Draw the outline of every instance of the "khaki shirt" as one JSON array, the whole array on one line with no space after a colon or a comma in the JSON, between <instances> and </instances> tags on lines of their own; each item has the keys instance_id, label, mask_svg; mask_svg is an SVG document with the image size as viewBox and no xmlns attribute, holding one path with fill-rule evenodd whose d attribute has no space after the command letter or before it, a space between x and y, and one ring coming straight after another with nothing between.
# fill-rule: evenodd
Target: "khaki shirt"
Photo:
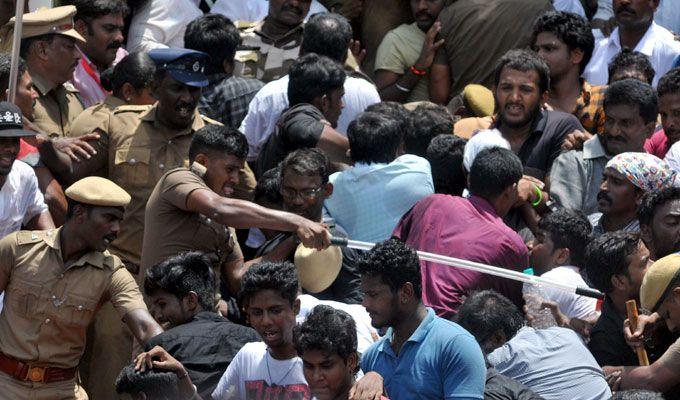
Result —
<instances>
[{"instance_id":1,"label":"khaki shirt","mask_svg":"<svg viewBox=\"0 0 680 400\"><path fill-rule=\"evenodd\" d=\"M88 134L97 133L101 136L98 141L92 141L88 142L98 152L90 157L97 159L93 161L104 166L101 171L96 172L95 175L104 176L108 176L107 170L108 166L108 144L109 140L108 135L110 118L115 108L126 105L124 101L110 94L103 103L98 103L86 109L72 122L71 127L70 137L77 137Z\"/></svg>"},{"instance_id":2,"label":"khaki shirt","mask_svg":"<svg viewBox=\"0 0 680 400\"><path fill-rule=\"evenodd\" d=\"M146 308L136 282L118 258L107 252L89 252L66 267L62 257L59 238L63 231L59 229L44 231L22 231L13 233L0 240L0 282L6 282L4 308L0 316L0 351L13 358L36 365L69 368L77 366L84 351L87 328L96 312L105 302L110 301L122 318L133 310Z\"/></svg>"},{"instance_id":3,"label":"khaki shirt","mask_svg":"<svg viewBox=\"0 0 680 400\"><path fill-rule=\"evenodd\" d=\"M220 267L226 263L243 257L235 239L235 232L229 228L218 223L205 216L188 210L186 205L190 194L197 190L211 190L202 179L206 170L204 166L194 163L190 169L180 168L170 171L161 178L150 197L146 206L144 238L140 274L142 280L146 270L170 257L185 251L199 251L206 254L212 263L217 277L220 277Z\"/></svg>"},{"instance_id":4,"label":"khaki shirt","mask_svg":"<svg viewBox=\"0 0 680 400\"><path fill-rule=\"evenodd\" d=\"M234 75L246 78L256 78L266 83L278 79L287 74L289 69L299 56L300 47L302 39L303 28L302 24L294 28L278 39L271 38L261 31L264 20L256 23L237 23L240 33L244 50L236 51Z\"/></svg>"},{"instance_id":5,"label":"khaki shirt","mask_svg":"<svg viewBox=\"0 0 680 400\"><path fill-rule=\"evenodd\" d=\"M32 80L39 96L34 107L34 122L38 128L52 138L70 136L71 124L84 109L83 105L79 97L77 89L69 82L59 85L55 87L46 80L36 73L31 73Z\"/></svg>"}]
</instances>

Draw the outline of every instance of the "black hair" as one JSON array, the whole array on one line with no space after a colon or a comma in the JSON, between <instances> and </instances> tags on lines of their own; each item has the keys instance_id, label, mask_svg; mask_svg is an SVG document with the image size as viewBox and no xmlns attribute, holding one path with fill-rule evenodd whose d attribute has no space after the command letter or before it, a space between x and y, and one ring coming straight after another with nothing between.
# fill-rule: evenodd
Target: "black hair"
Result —
<instances>
[{"instance_id":1,"label":"black hair","mask_svg":"<svg viewBox=\"0 0 680 400\"><path fill-rule=\"evenodd\" d=\"M189 150L189 156L190 162L193 162L196 156L200 153L219 153L222 155L231 155L241 159L245 159L248 152L248 145L247 140L243 134L236 129L217 124L206 124L204 127L196 131L193 135Z\"/></svg>"},{"instance_id":2,"label":"black hair","mask_svg":"<svg viewBox=\"0 0 680 400\"><path fill-rule=\"evenodd\" d=\"M613 392L613 396L610 400L664 400L664 396L660 393L647 390L635 389L627 390Z\"/></svg>"},{"instance_id":3,"label":"black hair","mask_svg":"<svg viewBox=\"0 0 680 400\"><path fill-rule=\"evenodd\" d=\"M667 187L664 188L648 192L643 196L637 210L637 215L640 226L641 225L651 226L654 217L658 209L662 207L670 201L680 200L680 188L676 187Z\"/></svg>"},{"instance_id":4,"label":"black hair","mask_svg":"<svg viewBox=\"0 0 680 400\"><path fill-rule=\"evenodd\" d=\"M180 398L179 381L177 375L173 372L154 369L150 369L143 372L135 370L134 363L125 366L121 371L116 380L115 385L116 392L119 394L127 394L135 396L143 392L148 400L172 400Z\"/></svg>"},{"instance_id":5,"label":"black hair","mask_svg":"<svg viewBox=\"0 0 680 400\"><path fill-rule=\"evenodd\" d=\"M400 141L402 141L406 132L409 128L410 120L410 111L404 107L404 105L400 103L392 101L384 101L370 105L363 111L368 112L373 112L384 115L397 121L400 127Z\"/></svg>"},{"instance_id":6,"label":"black hair","mask_svg":"<svg viewBox=\"0 0 680 400\"><path fill-rule=\"evenodd\" d=\"M241 40L238 30L230 19L223 15L219 14L207 14L199 17L190 22L187 27L184 36L184 44L185 48L204 52L210 56L210 60L206 67L206 74L224 73L224 61L233 62L237 47L241 44Z\"/></svg>"},{"instance_id":7,"label":"black hair","mask_svg":"<svg viewBox=\"0 0 680 400\"><path fill-rule=\"evenodd\" d=\"M309 53L299 58L292 66L289 71L288 95L289 105L292 106L302 103L310 103L317 97L328 94L333 90L339 89L343 87L346 77L345 71L340 63L327 57L318 55L313 53Z\"/></svg>"},{"instance_id":8,"label":"black hair","mask_svg":"<svg viewBox=\"0 0 680 400\"><path fill-rule=\"evenodd\" d=\"M75 213L75 210L76 206L80 206L80 207L84 208L88 215L90 214L92 207L90 205L79 202L68 197L66 197L67 203L67 211L66 218L67 220L73 217Z\"/></svg>"},{"instance_id":9,"label":"black hair","mask_svg":"<svg viewBox=\"0 0 680 400\"><path fill-rule=\"evenodd\" d=\"M160 290L175 296L180 301L193 291L197 294L199 304L205 312L215 309L215 293L217 285L215 274L208 258L201 252L194 251L182 253L169 258L147 270L144 279L144 290L147 295L151 296Z\"/></svg>"},{"instance_id":10,"label":"black hair","mask_svg":"<svg viewBox=\"0 0 680 400\"><path fill-rule=\"evenodd\" d=\"M357 263L357 268L361 275L373 277L378 277L395 292L402 287L405 283L409 282L413 285L415 297L420 299L422 295L421 291L422 289L419 258L416 252L401 241L395 238L392 238L377 244L370 250L359 256Z\"/></svg>"},{"instance_id":11,"label":"black hair","mask_svg":"<svg viewBox=\"0 0 680 400\"><path fill-rule=\"evenodd\" d=\"M346 311L339 310L327 305L317 305L311 312L303 323L294 328L294 344L299 356L302 357L305 351L310 350L319 350L329 355L336 354L345 361L353 354L357 354L357 334L355 321ZM357 362L357 370L353 372L358 372L359 366Z\"/></svg>"},{"instance_id":12,"label":"black hair","mask_svg":"<svg viewBox=\"0 0 680 400\"><path fill-rule=\"evenodd\" d=\"M40 41L44 41L51 45L54 39L57 34L49 33L50 34L45 34L28 38L21 39L20 52L20 57L26 59L33 44ZM70 39L75 40L76 39Z\"/></svg>"},{"instance_id":13,"label":"black hair","mask_svg":"<svg viewBox=\"0 0 680 400\"><path fill-rule=\"evenodd\" d=\"M642 53L624 47L611 61L608 66L608 76L611 84L611 78L615 75L617 71L624 70L630 70L630 69L641 72L645 76L647 84L652 84L655 75L655 71L648 57Z\"/></svg>"},{"instance_id":14,"label":"black hair","mask_svg":"<svg viewBox=\"0 0 680 400\"><path fill-rule=\"evenodd\" d=\"M585 267L584 261L586 244L589 242L592 229L592 225L584 214L580 211L568 209L560 209L549 214L541 219L538 224L539 229L543 230L550 234L550 238L554 245L554 249L566 248L570 250L570 260L572 265L581 268Z\"/></svg>"},{"instance_id":15,"label":"black hair","mask_svg":"<svg viewBox=\"0 0 680 400\"><path fill-rule=\"evenodd\" d=\"M256 264L249 268L242 278L241 287L239 294L239 298L242 305L247 307L249 300L257 293L264 290L271 290L276 292L283 298L288 301L292 308L298 295L299 287L299 282L296 266L290 262L285 261L283 262L261 262Z\"/></svg>"},{"instance_id":16,"label":"black hair","mask_svg":"<svg viewBox=\"0 0 680 400\"><path fill-rule=\"evenodd\" d=\"M638 233L634 233L621 231L615 231L606 233L594 239L587 245L585 261L587 275L594 287L606 294L612 291L611 277L615 275L623 275L628 276L629 257L637 252L641 243L640 236Z\"/></svg>"},{"instance_id":17,"label":"black hair","mask_svg":"<svg viewBox=\"0 0 680 400\"><path fill-rule=\"evenodd\" d=\"M550 86L550 79L549 68L545 61L539 57L536 53L530 50L522 49L514 49L508 51L501 57L496 66L494 74L494 86L498 86L500 83L501 74L504 68L525 72L533 70L538 74L539 78L538 86L540 94L549 90Z\"/></svg>"},{"instance_id":18,"label":"black hair","mask_svg":"<svg viewBox=\"0 0 680 400\"><path fill-rule=\"evenodd\" d=\"M441 134L433 138L427 149L426 157L430 164L436 193L448 194L457 196L461 195L466 186L466 180L463 171L463 158L465 145L467 141L450 133L446 134Z\"/></svg>"},{"instance_id":19,"label":"black hair","mask_svg":"<svg viewBox=\"0 0 680 400\"><path fill-rule=\"evenodd\" d=\"M456 318L457 323L472 334L480 345L487 341L496 331L501 330L508 341L513 338L524 325L524 317L516 305L511 302L508 298L493 290L485 290L472 293L462 304L459 308Z\"/></svg>"},{"instance_id":20,"label":"black hair","mask_svg":"<svg viewBox=\"0 0 680 400\"><path fill-rule=\"evenodd\" d=\"M401 133L398 121L385 115L374 112L362 112L349 125L347 132L350 150L351 159L356 163L358 162L370 164L375 163L389 163L395 159L401 142Z\"/></svg>"},{"instance_id":21,"label":"black hair","mask_svg":"<svg viewBox=\"0 0 680 400\"><path fill-rule=\"evenodd\" d=\"M254 202L260 204L266 202L272 205L276 205L280 208L283 204L283 200L280 189L280 165L267 171L258 178L254 194Z\"/></svg>"},{"instance_id":22,"label":"black hair","mask_svg":"<svg viewBox=\"0 0 680 400\"><path fill-rule=\"evenodd\" d=\"M321 13L311 16L305 24L301 49L301 54L315 53L319 55L326 56L341 63L346 61L348 54L348 48L353 36L352 28L348 20L343 15L332 13Z\"/></svg>"},{"instance_id":23,"label":"black hair","mask_svg":"<svg viewBox=\"0 0 680 400\"><path fill-rule=\"evenodd\" d=\"M658 113L658 101L656 93L654 89L651 85L635 79L625 79L611 84L606 91L603 103L605 114L608 107L622 105L638 108L639 114L642 118L645 124L656 122Z\"/></svg>"},{"instance_id":24,"label":"black hair","mask_svg":"<svg viewBox=\"0 0 680 400\"><path fill-rule=\"evenodd\" d=\"M281 183L287 170L291 169L295 174L308 177L319 176L323 184L328 182L331 169L330 161L322 150L315 148L307 148L305 149L299 149L287 155L280 165L280 175Z\"/></svg>"},{"instance_id":25,"label":"black hair","mask_svg":"<svg viewBox=\"0 0 680 400\"><path fill-rule=\"evenodd\" d=\"M664 76L661 77L658 83L657 88L657 93L659 98L666 95L671 94L680 94L680 67L676 67L667 72Z\"/></svg>"},{"instance_id":26,"label":"black hair","mask_svg":"<svg viewBox=\"0 0 680 400\"><path fill-rule=\"evenodd\" d=\"M446 107L434 104L421 104L411 111L409 121L409 125L404 135L404 150L406 153L425 157L427 152L427 148L434 137L441 134L452 134L454 122L453 118Z\"/></svg>"},{"instance_id":27,"label":"black hair","mask_svg":"<svg viewBox=\"0 0 680 400\"><path fill-rule=\"evenodd\" d=\"M475 158L470 168L469 175L469 189L472 194L482 197L488 200L494 200L500 195L509 187L515 184L521 179L523 172L522 164L519 158L510 150L498 147L493 147L482 150Z\"/></svg>"},{"instance_id":28,"label":"black hair","mask_svg":"<svg viewBox=\"0 0 680 400\"><path fill-rule=\"evenodd\" d=\"M106 90L111 91L119 97L122 97L121 91L124 84L128 83L137 91L150 87L155 73L155 64L146 52L135 52L127 55L114 67L108 69L101 74L101 79L102 85Z\"/></svg>"},{"instance_id":29,"label":"black hair","mask_svg":"<svg viewBox=\"0 0 680 400\"><path fill-rule=\"evenodd\" d=\"M582 73L590 60L594 49L595 40L590 25L586 19L577 14L568 12L548 11L537 18L533 27L532 43L536 44L537 36L541 33L547 32L553 35L567 46L569 50L580 49L583 53L583 58L579 67L579 72Z\"/></svg>"},{"instance_id":30,"label":"black hair","mask_svg":"<svg viewBox=\"0 0 680 400\"><path fill-rule=\"evenodd\" d=\"M0 53L0 94L2 94L10 87L9 82L11 66L11 55L8 53ZM21 58L19 58L17 80L19 81L23 75L27 70L26 62Z\"/></svg>"},{"instance_id":31,"label":"black hair","mask_svg":"<svg viewBox=\"0 0 680 400\"><path fill-rule=\"evenodd\" d=\"M62 1L62 5L73 5L76 7L77 11L74 17L74 21L82 20L89 25L94 20L112 14L121 14L124 18L131 11L125 1L121 0L68 0Z\"/></svg>"}]
</instances>

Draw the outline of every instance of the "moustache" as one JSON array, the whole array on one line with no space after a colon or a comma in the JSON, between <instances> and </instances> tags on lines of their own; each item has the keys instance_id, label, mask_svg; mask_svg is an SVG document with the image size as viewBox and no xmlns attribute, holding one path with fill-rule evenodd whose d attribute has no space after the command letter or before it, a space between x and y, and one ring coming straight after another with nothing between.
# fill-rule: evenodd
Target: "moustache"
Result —
<instances>
[{"instance_id":1,"label":"moustache","mask_svg":"<svg viewBox=\"0 0 680 400\"><path fill-rule=\"evenodd\" d=\"M195 109L197 106L197 104L193 102L181 102L176 104L175 109L178 110L182 108L184 108Z\"/></svg>"},{"instance_id":2,"label":"moustache","mask_svg":"<svg viewBox=\"0 0 680 400\"><path fill-rule=\"evenodd\" d=\"M420 17L426 17L430 19L434 19L433 18L428 12L424 11L423 11L415 14L415 18L418 19Z\"/></svg>"},{"instance_id":3,"label":"moustache","mask_svg":"<svg viewBox=\"0 0 680 400\"><path fill-rule=\"evenodd\" d=\"M281 12L288 11L293 12L299 15L301 15L303 14L303 10L301 8L289 5L285 5L281 8Z\"/></svg>"},{"instance_id":4,"label":"moustache","mask_svg":"<svg viewBox=\"0 0 680 400\"><path fill-rule=\"evenodd\" d=\"M633 14L636 14L635 10L634 10L630 7L627 5L620 5L615 11L616 14L618 14L625 11Z\"/></svg>"},{"instance_id":5,"label":"moustache","mask_svg":"<svg viewBox=\"0 0 680 400\"><path fill-rule=\"evenodd\" d=\"M607 201L610 206L613 202L611 198L606 192L600 191L597 196L597 201L603 200Z\"/></svg>"},{"instance_id":6,"label":"moustache","mask_svg":"<svg viewBox=\"0 0 680 400\"><path fill-rule=\"evenodd\" d=\"M123 43L119 41L115 41L117 42L113 42L107 46L107 49L117 49L121 47Z\"/></svg>"}]
</instances>

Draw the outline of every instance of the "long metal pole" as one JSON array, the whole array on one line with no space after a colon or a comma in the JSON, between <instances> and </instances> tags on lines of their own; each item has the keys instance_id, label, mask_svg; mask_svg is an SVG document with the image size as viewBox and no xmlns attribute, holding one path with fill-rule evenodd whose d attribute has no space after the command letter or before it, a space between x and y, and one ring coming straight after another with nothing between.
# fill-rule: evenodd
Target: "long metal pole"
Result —
<instances>
[{"instance_id":1,"label":"long metal pole","mask_svg":"<svg viewBox=\"0 0 680 400\"><path fill-rule=\"evenodd\" d=\"M527 283L553 287L561 290L589 297L602 299L605 295L597 290L585 287L580 287L567 284L553 280L525 274L524 273L466 260L422 251L416 251L420 259L454 267L480 272L504 278ZM332 245L347 247L360 250L371 250L375 245L374 243L351 240L344 238L334 237L330 240Z\"/></svg>"},{"instance_id":2,"label":"long metal pole","mask_svg":"<svg viewBox=\"0 0 680 400\"><path fill-rule=\"evenodd\" d=\"M13 40L11 56L11 65L9 81L9 94L8 98L9 102L15 102L18 79L18 66L19 62L23 20L23 14L26 0L16 0L15 15L15 20L13 32Z\"/></svg>"}]
</instances>

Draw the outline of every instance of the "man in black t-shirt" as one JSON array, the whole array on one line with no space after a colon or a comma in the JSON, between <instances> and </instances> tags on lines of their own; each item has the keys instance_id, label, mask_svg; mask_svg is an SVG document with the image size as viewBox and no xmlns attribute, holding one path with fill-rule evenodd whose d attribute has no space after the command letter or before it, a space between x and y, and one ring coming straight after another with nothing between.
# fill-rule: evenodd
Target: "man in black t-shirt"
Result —
<instances>
[{"instance_id":1,"label":"man in black t-shirt","mask_svg":"<svg viewBox=\"0 0 680 400\"><path fill-rule=\"evenodd\" d=\"M299 58L289 71L288 99L290 107L282 113L275 131L268 139L259 155L255 172L257 177L278 164L288 154L296 149L317 147L323 150L332 162L348 163L347 151L349 147L348 140L334 129L343 107L344 83L346 75L341 64L327 57L311 53Z\"/></svg>"}]
</instances>

